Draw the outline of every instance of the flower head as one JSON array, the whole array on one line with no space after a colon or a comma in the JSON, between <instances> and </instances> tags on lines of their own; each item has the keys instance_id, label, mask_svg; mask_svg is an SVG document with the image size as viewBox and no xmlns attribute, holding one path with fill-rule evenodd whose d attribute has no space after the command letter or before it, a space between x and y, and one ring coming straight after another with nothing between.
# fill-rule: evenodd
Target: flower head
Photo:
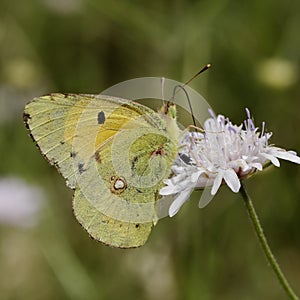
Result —
<instances>
[{"instance_id":1,"label":"flower head","mask_svg":"<svg viewBox=\"0 0 300 300\"><path fill-rule=\"evenodd\" d=\"M169 215L172 216L176 214L180 208L189 198L194 188L199 188L212 187L210 192L212 196L216 194L221 184L226 183L233 192L237 193L240 188L240 179L243 179L257 171L262 171L264 166L269 162L278 167L281 165L278 159L284 159L295 163L300 164L300 159L294 151L287 151L269 144L269 140L273 133L265 133L265 125L263 122L261 133L255 126L248 109L246 109L247 117L245 121L239 126L232 124L230 120L222 115L217 116L210 110L211 117L205 121L203 132L186 132L183 137L180 143L181 150L176 159L172 168L172 177L163 182L167 185L160 190L160 195L175 195L174 200L169 209Z\"/></svg>"}]
</instances>

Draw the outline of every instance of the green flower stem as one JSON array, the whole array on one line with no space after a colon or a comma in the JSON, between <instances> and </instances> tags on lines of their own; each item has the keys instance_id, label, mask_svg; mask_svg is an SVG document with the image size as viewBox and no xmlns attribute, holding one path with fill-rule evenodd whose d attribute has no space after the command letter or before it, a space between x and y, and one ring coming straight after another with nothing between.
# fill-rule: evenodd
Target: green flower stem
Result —
<instances>
[{"instance_id":1,"label":"green flower stem","mask_svg":"<svg viewBox=\"0 0 300 300\"><path fill-rule=\"evenodd\" d=\"M251 199L244 186L242 182L240 192L242 196L246 206L249 215L251 220L254 227L255 232L257 236L268 261L273 269L281 285L286 292L290 299L297 300L299 299L292 289L289 283L281 270L279 265L276 260L268 244L266 237L263 232L263 230L256 212Z\"/></svg>"}]
</instances>

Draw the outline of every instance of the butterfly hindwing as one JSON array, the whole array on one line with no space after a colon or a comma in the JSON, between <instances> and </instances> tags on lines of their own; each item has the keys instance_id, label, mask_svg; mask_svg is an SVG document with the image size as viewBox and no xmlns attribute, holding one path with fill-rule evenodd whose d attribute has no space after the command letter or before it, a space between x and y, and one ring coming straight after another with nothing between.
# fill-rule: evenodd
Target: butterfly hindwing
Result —
<instances>
[{"instance_id":1,"label":"butterfly hindwing","mask_svg":"<svg viewBox=\"0 0 300 300\"><path fill-rule=\"evenodd\" d=\"M121 248L129 248L141 246L146 242L153 226L153 222L142 223L126 222L111 218L108 216L102 213L92 205L86 198L80 189L76 189L75 192L73 204L74 213L78 221L89 233L91 237L108 245Z\"/></svg>"}]
</instances>

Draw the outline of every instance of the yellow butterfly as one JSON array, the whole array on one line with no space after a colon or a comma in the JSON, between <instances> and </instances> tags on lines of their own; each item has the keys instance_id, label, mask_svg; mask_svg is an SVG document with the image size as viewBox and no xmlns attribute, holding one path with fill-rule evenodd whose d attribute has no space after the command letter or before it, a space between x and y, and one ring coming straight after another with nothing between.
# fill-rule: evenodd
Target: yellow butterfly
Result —
<instances>
[{"instance_id":1,"label":"yellow butterfly","mask_svg":"<svg viewBox=\"0 0 300 300\"><path fill-rule=\"evenodd\" d=\"M69 94L51 94L34 99L26 105L24 112L24 121L38 147L49 163L55 166L66 180L69 187L75 190L73 201L74 213L79 222L93 238L111 246L123 248L137 247L143 245L147 240L152 228L158 221L156 209L156 204L159 198L159 191L163 186L163 180L169 177L172 164L177 154L178 148L179 130L176 120L176 106L169 101L157 112L136 102L120 98L101 95Z\"/></svg>"}]
</instances>

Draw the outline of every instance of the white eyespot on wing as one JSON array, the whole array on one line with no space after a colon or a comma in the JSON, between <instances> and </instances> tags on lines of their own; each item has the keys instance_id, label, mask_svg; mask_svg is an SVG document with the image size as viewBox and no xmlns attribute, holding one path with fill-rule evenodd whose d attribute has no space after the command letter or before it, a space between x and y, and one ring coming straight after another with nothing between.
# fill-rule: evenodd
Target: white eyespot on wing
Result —
<instances>
[{"instance_id":1,"label":"white eyespot on wing","mask_svg":"<svg viewBox=\"0 0 300 300\"><path fill-rule=\"evenodd\" d=\"M127 187L127 183L125 178L123 177L116 176L112 176L111 179L111 192L115 194L121 194Z\"/></svg>"},{"instance_id":2,"label":"white eyespot on wing","mask_svg":"<svg viewBox=\"0 0 300 300\"><path fill-rule=\"evenodd\" d=\"M125 182L123 180L119 179L117 180L116 180L114 184L114 187L117 191L119 189L123 189L125 186Z\"/></svg>"}]
</instances>

